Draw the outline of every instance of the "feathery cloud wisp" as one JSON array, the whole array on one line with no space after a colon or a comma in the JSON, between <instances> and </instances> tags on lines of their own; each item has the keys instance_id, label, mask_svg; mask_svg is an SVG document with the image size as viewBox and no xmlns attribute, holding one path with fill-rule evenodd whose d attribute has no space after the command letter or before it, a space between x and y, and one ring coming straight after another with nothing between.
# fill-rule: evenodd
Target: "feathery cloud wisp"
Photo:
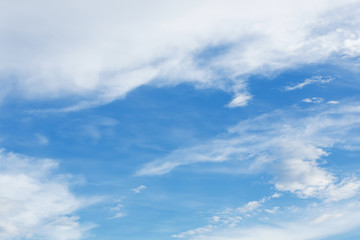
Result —
<instances>
[{"instance_id":1,"label":"feathery cloud wisp","mask_svg":"<svg viewBox=\"0 0 360 240\"><path fill-rule=\"evenodd\" d=\"M331 77L315 76L314 76L312 77L307 79L303 82L297 84L293 86L286 86L285 89L287 91L291 91L304 88L306 86L313 84L324 84L329 83L335 79Z\"/></svg>"}]
</instances>

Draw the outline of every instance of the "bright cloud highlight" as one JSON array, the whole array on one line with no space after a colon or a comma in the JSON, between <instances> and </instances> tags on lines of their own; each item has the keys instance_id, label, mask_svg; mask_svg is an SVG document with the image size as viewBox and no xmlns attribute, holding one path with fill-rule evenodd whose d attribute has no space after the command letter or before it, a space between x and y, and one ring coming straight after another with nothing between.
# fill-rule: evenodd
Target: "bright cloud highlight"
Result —
<instances>
[{"instance_id":1,"label":"bright cloud highlight","mask_svg":"<svg viewBox=\"0 0 360 240\"><path fill-rule=\"evenodd\" d=\"M0 200L1 204L0 211L0 235L1 239L31 239L48 238L58 240L68 239L73 240L83 239L87 231L95 225L89 224L79 224L79 217L76 216L76 211L94 201L79 198L70 191L67 179L60 175L53 175L53 171L57 166L57 162L49 159L36 159L8 152L1 150L0 155Z\"/></svg>"}]
</instances>

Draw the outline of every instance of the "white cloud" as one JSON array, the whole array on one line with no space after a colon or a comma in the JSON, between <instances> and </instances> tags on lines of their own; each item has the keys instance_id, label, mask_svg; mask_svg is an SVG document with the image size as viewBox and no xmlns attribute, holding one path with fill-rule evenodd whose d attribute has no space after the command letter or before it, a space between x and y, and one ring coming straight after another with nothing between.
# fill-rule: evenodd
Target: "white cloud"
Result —
<instances>
[{"instance_id":1,"label":"white cloud","mask_svg":"<svg viewBox=\"0 0 360 240\"><path fill-rule=\"evenodd\" d=\"M302 102L311 103L321 103L325 100L322 98L317 97L313 97L311 98L307 98L302 100Z\"/></svg>"},{"instance_id":2,"label":"white cloud","mask_svg":"<svg viewBox=\"0 0 360 240\"><path fill-rule=\"evenodd\" d=\"M12 153L6 153L3 149L0 153L0 238L5 240L18 238L31 239L40 239L44 238L58 240L73 240L82 239L87 230L93 227L92 225L84 225L79 223L78 217L74 215L75 211L93 202L95 200L86 200L75 196L69 189L69 183L60 175L55 175L51 172L58 166L55 161L48 159L35 159Z\"/></svg>"},{"instance_id":3,"label":"white cloud","mask_svg":"<svg viewBox=\"0 0 360 240\"><path fill-rule=\"evenodd\" d=\"M174 238L182 238L191 236L195 235L200 236L198 235L203 236L201 235L210 232L214 229L214 226L212 225L207 225L207 226L194 229L190 230L187 231L179 234L175 234L171 236Z\"/></svg>"},{"instance_id":4,"label":"white cloud","mask_svg":"<svg viewBox=\"0 0 360 240\"><path fill-rule=\"evenodd\" d=\"M141 191L147 188L145 185L141 185L137 187L132 189L132 191L136 194L140 193Z\"/></svg>"},{"instance_id":5,"label":"white cloud","mask_svg":"<svg viewBox=\"0 0 360 240\"><path fill-rule=\"evenodd\" d=\"M116 205L114 206L109 208L109 209L112 213L112 216L107 219L109 220L116 219L125 217L127 214L125 210L123 209L125 208L123 202L127 197L128 196L122 196L121 198L115 201L116 203ZM130 190L135 194L139 194L140 193L148 187L144 185L141 185L139 186Z\"/></svg>"},{"instance_id":6,"label":"white cloud","mask_svg":"<svg viewBox=\"0 0 360 240\"><path fill-rule=\"evenodd\" d=\"M271 196L265 197L259 200L255 201L251 201L244 205L236 208L228 208L224 211L218 212L216 216L213 216L210 220L212 223L205 226L183 232L178 234L172 235L172 237L181 238L196 236L198 237L208 233L213 232L220 229L227 228L233 228L237 226L240 222L244 222L247 218L255 216L259 212L263 211L271 213L277 213L278 207L273 208L272 210L264 209L260 209L266 202L272 199L282 196L278 193L276 193Z\"/></svg>"},{"instance_id":7,"label":"white cloud","mask_svg":"<svg viewBox=\"0 0 360 240\"><path fill-rule=\"evenodd\" d=\"M261 200L256 201L252 201L241 207L238 207L236 210L237 212L242 213L246 213L251 212L262 206L264 203L274 198L278 198L282 195L278 193L276 193L271 196L262 198Z\"/></svg>"},{"instance_id":8,"label":"white cloud","mask_svg":"<svg viewBox=\"0 0 360 240\"><path fill-rule=\"evenodd\" d=\"M310 204L304 207L298 208L298 211L286 210L284 208L280 213L277 206L271 210L265 209L264 211L269 214L266 218L259 214L256 219L252 218L251 225L244 223L240 225L217 225L206 229L209 231L199 233L193 230L186 231L184 235L178 234L186 239L197 240L246 240L269 239L276 239L283 240L287 239L302 240L318 240L348 232L358 229L360 227L359 202L352 200L336 203L332 203Z\"/></svg>"},{"instance_id":9,"label":"white cloud","mask_svg":"<svg viewBox=\"0 0 360 240\"><path fill-rule=\"evenodd\" d=\"M357 134L360 128L360 108L358 103L339 105L325 105L298 112L293 108L268 114L241 122L236 126L230 129L228 135L223 135L198 146L176 150L165 157L146 164L137 171L137 175L156 175L165 174L180 166L188 165L196 163L210 163L232 162L241 163L237 170L233 168L230 170L245 174L267 171L274 176L273 183L278 190L291 192L303 198L316 197L330 201L336 201L353 196L359 191L360 181L356 178L343 179L327 169L321 163L329 154L332 147L346 148L359 145Z\"/></svg>"},{"instance_id":10,"label":"white cloud","mask_svg":"<svg viewBox=\"0 0 360 240\"><path fill-rule=\"evenodd\" d=\"M319 0L315 2L310 0L294 1L278 0L269 2L264 0L246 1L200 1L195 3L189 0L173 3L163 0L147 1L137 0L132 2L107 0L101 2L75 1L65 0L55 6L47 1L35 0L30 3L25 1L20 6L11 1L2 1L0 7L0 60L2 80L1 98L15 95L27 99L65 99L68 104L61 111L74 111L106 103L123 97L130 91L144 84L153 84L160 86L189 82L198 87L214 87L234 93L234 99L228 106L233 107L246 105L250 95L246 88L247 76L281 70L303 64L322 62L337 54L352 57L358 55L359 25L358 5L347 5L359 2L355 0ZM225 50L220 53L213 53L210 48L224 46ZM202 52L210 51L210 55L202 60ZM242 88L234 90L234 86L244 86Z\"/></svg>"},{"instance_id":11,"label":"white cloud","mask_svg":"<svg viewBox=\"0 0 360 240\"><path fill-rule=\"evenodd\" d=\"M115 212L112 217L108 218L108 220L109 220L125 217L126 215L126 214L123 209L124 209L124 205L122 203L123 199L127 198L125 196L121 198L116 201L118 203L115 206L110 208L111 213L112 212Z\"/></svg>"},{"instance_id":12,"label":"white cloud","mask_svg":"<svg viewBox=\"0 0 360 240\"><path fill-rule=\"evenodd\" d=\"M275 207L271 209L265 209L264 211L270 214L274 214L278 212L280 208L281 207L276 206L278 207Z\"/></svg>"},{"instance_id":13,"label":"white cloud","mask_svg":"<svg viewBox=\"0 0 360 240\"><path fill-rule=\"evenodd\" d=\"M235 97L227 106L231 108L236 107L240 107L245 106L249 103L248 102L252 97L247 94L244 94L236 96Z\"/></svg>"},{"instance_id":14,"label":"white cloud","mask_svg":"<svg viewBox=\"0 0 360 240\"><path fill-rule=\"evenodd\" d=\"M305 86L313 84L324 84L329 83L335 79L332 77L314 76L312 77L307 79L303 82L297 84L293 86L286 86L285 89L286 91L290 91L304 88Z\"/></svg>"},{"instance_id":15,"label":"white cloud","mask_svg":"<svg viewBox=\"0 0 360 240\"><path fill-rule=\"evenodd\" d=\"M262 202L260 201L252 201L248 203L244 206L237 209L238 212L243 213L250 212L256 209L261 206Z\"/></svg>"},{"instance_id":16,"label":"white cloud","mask_svg":"<svg viewBox=\"0 0 360 240\"><path fill-rule=\"evenodd\" d=\"M109 218L109 220L112 219L122 218L126 216L126 214L122 212L119 212L117 213L113 216Z\"/></svg>"}]
</instances>

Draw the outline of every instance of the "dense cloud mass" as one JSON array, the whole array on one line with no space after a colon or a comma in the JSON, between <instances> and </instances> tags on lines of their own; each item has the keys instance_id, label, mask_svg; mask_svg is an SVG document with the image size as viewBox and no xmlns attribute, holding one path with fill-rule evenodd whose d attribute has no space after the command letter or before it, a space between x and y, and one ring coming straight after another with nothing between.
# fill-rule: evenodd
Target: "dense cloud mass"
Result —
<instances>
[{"instance_id":1,"label":"dense cloud mass","mask_svg":"<svg viewBox=\"0 0 360 240\"><path fill-rule=\"evenodd\" d=\"M258 0L254 1L183 1L175 3L164 1L139 1L125 2L108 0L100 4L92 1L63 1L57 4L40 0L18 4L5 0L1 4L0 37L0 72L3 86L1 92L2 99L14 95L27 99L60 99L71 96L73 100L62 111L72 111L106 103L125 96L128 92L143 84L172 85L188 81L199 87L215 87L234 93L234 98L229 107L244 106L251 98L251 93L247 93L246 80L249 74L265 74L299 65L327 61L333 54L344 58L357 56L360 52L358 6L355 1L289 1L279 0L270 2Z\"/></svg>"}]
</instances>

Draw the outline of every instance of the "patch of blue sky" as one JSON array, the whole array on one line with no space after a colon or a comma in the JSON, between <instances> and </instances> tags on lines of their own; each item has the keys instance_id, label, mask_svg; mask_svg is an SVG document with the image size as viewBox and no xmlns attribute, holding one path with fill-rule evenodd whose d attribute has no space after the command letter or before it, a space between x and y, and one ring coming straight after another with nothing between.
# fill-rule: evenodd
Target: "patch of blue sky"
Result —
<instances>
[{"instance_id":1,"label":"patch of blue sky","mask_svg":"<svg viewBox=\"0 0 360 240\"><path fill-rule=\"evenodd\" d=\"M274 76L254 76L249 79L249 87L254 95L253 104L261 104L260 109L267 110L290 106L293 104L301 104L301 101L306 98L316 97L323 98L325 102L334 100L335 101L339 101L348 98L358 98L358 91L357 86L351 87L360 77L355 73L346 69L330 64L313 64L311 65L307 65L294 69L290 69ZM317 76L327 78L334 78L331 82L323 84L310 84L305 86L301 89L295 89L291 91L287 91L284 89L288 86L294 86L303 82L306 80ZM306 104L302 104L302 108L306 106Z\"/></svg>"},{"instance_id":2,"label":"patch of blue sky","mask_svg":"<svg viewBox=\"0 0 360 240\"><path fill-rule=\"evenodd\" d=\"M74 186L76 192L87 195L95 193L99 195L110 195L104 206L96 207L92 210L86 209L83 214L84 219L93 219L96 215L99 225L104 220L102 227L95 231L105 238L107 234L116 236L121 233L124 237L127 233L136 239L134 232L144 232L144 228L153 229L157 226L165 226L171 214L175 221L180 221L182 214L184 219L191 219L192 212L185 207L176 205L180 198L186 206L185 198L191 194L194 202L199 201L198 206L207 202L206 194L214 194L217 198L224 199L216 192L228 185L229 197L233 193L231 189L232 181L227 181L215 188L214 183L210 190L202 187L210 183L205 180L212 180L209 176L201 181L195 173L191 178L182 176L173 178L147 179L133 178L136 169L142 164L148 161L165 155L180 146L187 146L195 142L199 142L223 132L227 126L235 124L238 120L239 110L230 109L222 107L231 98L226 93L212 90L206 90L198 92L192 87L185 85L162 89L147 87L140 88L129 94L127 98L101 107L65 114L30 114L26 112L28 106L23 107L19 112L12 112L12 116L2 116L1 130L4 138L3 145L8 150L37 157L50 157L61 161L59 172L65 172L86 177L86 185ZM117 203L112 201L128 194L130 188L145 182L150 188L156 198L165 194L164 199L150 201L154 204L146 212L138 204L133 208L126 206L129 216L123 219L107 220L113 213L106 209ZM36 134L41 134L48 139L49 144L37 143ZM161 213L156 223L151 221L151 217ZM136 222L143 231L132 227ZM203 195L201 201L197 199L197 194ZM112 228L119 223L123 227ZM162 208L170 203L175 205ZM143 220L137 219L140 213ZM165 222L161 224L162 214ZM161 186L157 192L155 186ZM214 178L213 182L219 184ZM113 229L113 234L108 228ZM175 195L180 192L180 196Z\"/></svg>"},{"instance_id":3,"label":"patch of blue sky","mask_svg":"<svg viewBox=\"0 0 360 240\"><path fill-rule=\"evenodd\" d=\"M348 87L342 79L356 78L352 73L326 65L315 65L291 70L274 77L256 76L249 78L249 88L254 97L249 107L239 108L230 108L224 107L231 99L230 94L210 89L197 90L185 83L174 87L158 88L147 86L141 87L133 91L125 98L103 106L70 113L29 113L28 109L39 109L43 107L40 103L16 103L16 107L7 104L2 110L0 129L2 133L2 146L8 150L37 157L48 157L60 160L60 171L83 176L87 183L73 186L76 192L85 195L97 194L107 196L106 201L91 208L79 211L83 221L95 219L99 226L92 231L94 235L88 239L97 239L98 235L105 239L118 239L119 235L127 239L143 239L145 231L148 238L167 239L170 234L205 225L213 212L228 208L234 208L272 194L277 190L270 185L271 177L264 175L239 175L230 171L242 167L242 163L233 162L225 163L199 163L189 167L185 166L163 176L147 177L134 177L136 170L145 163L167 155L177 148L186 148L223 134L228 128L243 120L279 109L308 108L309 104L301 102L304 98L316 96L331 101L357 97L357 89ZM327 157L331 169L348 166L355 167L358 151L337 150ZM284 91L284 87L297 84L314 76L334 76L334 81L321 85L314 84L295 91ZM282 207L300 206L308 204L290 194L277 200ZM123 196L127 197L120 201L124 206L125 217L110 219L114 213L110 210ZM129 189L145 183L149 188L139 195L133 195ZM347 158L347 163L342 162L341 158ZM18 110L9 112L10 107ZM277 206L269 204L269 209Z\"/></svg>"}]
</instances>

